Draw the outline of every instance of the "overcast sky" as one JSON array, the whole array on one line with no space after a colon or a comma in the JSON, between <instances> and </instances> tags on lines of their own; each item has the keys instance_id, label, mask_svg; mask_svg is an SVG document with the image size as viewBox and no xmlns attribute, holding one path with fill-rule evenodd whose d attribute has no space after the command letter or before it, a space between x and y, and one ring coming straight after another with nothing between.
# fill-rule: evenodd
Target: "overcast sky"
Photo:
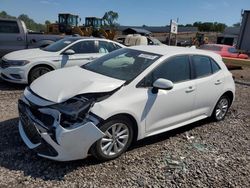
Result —
<instances>
[{"instance_id":1,"label":"overcast sky","mask_svg":"<svg viewBox=\"0 0 250 188\"><path fill-rule=\"evenodd\" d=\"M83 21L86 16L93 16L102 17L106 11L112 10L119 13L118 23L122 25L136 25L140 26L144 24L151 26L159 26L168 25L170 19L175 19L179 18L179 23L182 24L192 23L196 21L209 22L220 22L225 23L229 26L233 24L241 21L241 9L250 10L250 0L171 0L173 1L165 0L0 0L0 11L5 11L9 14L16 16L22 14L26 14L37 22L44 23L46 19L54 23L57 19L58 13L64 13L66 12L79 15Z\"/></svg>"}]
</instances>

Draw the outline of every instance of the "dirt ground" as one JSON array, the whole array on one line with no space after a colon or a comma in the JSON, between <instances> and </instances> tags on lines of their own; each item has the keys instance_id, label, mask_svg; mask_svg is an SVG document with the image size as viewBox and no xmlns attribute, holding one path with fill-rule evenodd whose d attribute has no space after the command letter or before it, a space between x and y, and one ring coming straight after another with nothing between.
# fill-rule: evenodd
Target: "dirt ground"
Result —
<instances>
[{"instance_id":1,"label":"dirt ground","mask_svg":"<svg viewBox=\"0 0 250 188\"><path fill-rule=\"evenodd\" d=\"M108 162L100 163L92 157L82 160L70 162L62 163L52 161L38 157L34 152L28 149L22 141L19 135L17 126L18 120L17 103L18 99L22 94L24 87L0 81L0 187L203 187L250 187L250 94L250 86L243 84L236 84L236 98L224 121L218 122L212 122L208 120L203 120L169 132L141 140L131 147L130 150L119 158ZM250 68L245 68L241 70L232 71L235 77L245 82L250 82Z\"/></svg>"},{"instance_id":2,"label":"dirt ground","mask_svg":"<svg viewBox=\"0 0 250 188\"><path fill-rule=\"evenodd\" d=\"M233 70L231 71L233 75L235 78L236 79L238 80L250 82L250 67L242 67L242 70Z\"/></svg>"}]
</instances>

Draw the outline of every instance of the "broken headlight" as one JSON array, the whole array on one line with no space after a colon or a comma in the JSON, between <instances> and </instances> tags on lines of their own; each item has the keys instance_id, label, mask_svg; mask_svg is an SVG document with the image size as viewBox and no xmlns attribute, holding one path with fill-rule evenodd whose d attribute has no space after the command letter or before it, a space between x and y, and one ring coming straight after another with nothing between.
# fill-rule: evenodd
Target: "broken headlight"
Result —
<instances>
[{"instance_id":1,"label":"broken headlight","mask_svg":"<svg viewBox=\"0 0 250 188\"><path fill-rule=\"evenodd\" d=\"M94 99L89 99L85 97L81 96L76 96L62 103L54 105L51 107L57 110L61 113L61 120L60 124L64 127L68 127L72 125L73 124L84 121L85 117L87 116L90 109L94 102Z\"/></svg>"}]
</instances>

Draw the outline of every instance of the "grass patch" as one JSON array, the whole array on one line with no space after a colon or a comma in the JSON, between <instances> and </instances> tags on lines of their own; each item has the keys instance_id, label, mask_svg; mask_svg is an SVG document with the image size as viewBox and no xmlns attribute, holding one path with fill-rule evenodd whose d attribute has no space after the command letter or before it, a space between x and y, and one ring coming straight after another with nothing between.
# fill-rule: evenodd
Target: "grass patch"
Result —
<instances>
[{"instance_id":1,"label":"grass patch","mask_svg":"<svg viewBox=\"0 0 250 188\"><path fill-rule=\"evenodd\" d=\"M231 59L223 58L224 63L227 65L232 65L245 66L250 67L250 60L238 59Z\"/></svg>"}]
</instances>

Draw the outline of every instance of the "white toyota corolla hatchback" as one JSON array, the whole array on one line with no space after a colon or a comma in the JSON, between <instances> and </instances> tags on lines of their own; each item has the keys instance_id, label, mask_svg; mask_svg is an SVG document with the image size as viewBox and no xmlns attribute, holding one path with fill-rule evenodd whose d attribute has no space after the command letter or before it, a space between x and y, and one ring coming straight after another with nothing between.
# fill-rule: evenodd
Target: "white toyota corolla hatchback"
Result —
<instances>
[{"instance_id":1,"label":"white toyota corolla hatchback","mask_svg":"<svg viewBox=\"0 0 250 188\"><path fill-rule=\"evenodd\" d=\"M50 71L65 67L76 66L76 65L80 66L87 63L108 53L126 46L113 41L105 39L89 37L66 37L44 48L28 49L12 52L4 56L0 62L0 77L5 80L9 82L26 84L33 82L37 78L42 75Z\"/></svg>"},{"instance_id":2,"label":"white toyota corolla hatchback","mask_svg":"<svg viewBox=\"0 0 250 188\"><path fill-rule=\"evenodd\" d=\"M120 49L91 62L81 67L73 67L54 71L40 77L25 89L23 97L19 101L19 111L20 115L19 128L20 135L28 147L35 150L39 156L60 161L65 161L85 158L89 153L101 160L108 160L116 158L128 149L132 142L150 136L183 126L205 118L210 117L217 121L223 120L234 99L235 87L231 74L227 69L220 56L213 53L188 48L159 46L139 46Z\"/></svg>"}]
</instances>

